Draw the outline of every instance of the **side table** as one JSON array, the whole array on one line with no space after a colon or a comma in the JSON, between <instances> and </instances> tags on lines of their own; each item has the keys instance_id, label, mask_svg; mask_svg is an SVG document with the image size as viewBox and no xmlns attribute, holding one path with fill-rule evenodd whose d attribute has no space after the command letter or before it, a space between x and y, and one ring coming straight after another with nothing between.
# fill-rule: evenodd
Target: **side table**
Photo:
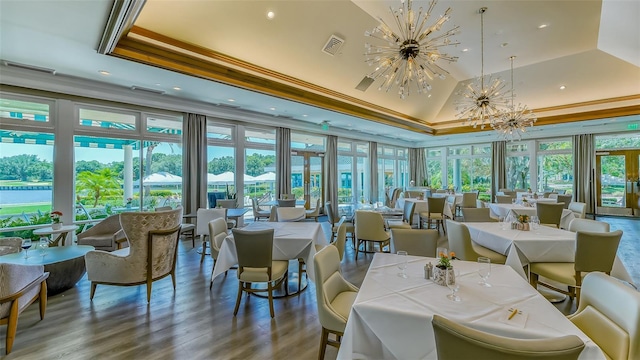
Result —
<instances>
[{"instance_id":1,"label":"side table","mask_svg":"<svg viewBox=\"0 0 640 360\"><path fill-rule=\"evenodd\" d=\"M49 240L49 246L64 246L67 236L67 234L79 228L75 225L63 225L58 229L54 229L51 227L47 227L34 230L32 234L40 236L47 235L52 235L57 234L57 238Z\"/></svg>"}]
</instances>

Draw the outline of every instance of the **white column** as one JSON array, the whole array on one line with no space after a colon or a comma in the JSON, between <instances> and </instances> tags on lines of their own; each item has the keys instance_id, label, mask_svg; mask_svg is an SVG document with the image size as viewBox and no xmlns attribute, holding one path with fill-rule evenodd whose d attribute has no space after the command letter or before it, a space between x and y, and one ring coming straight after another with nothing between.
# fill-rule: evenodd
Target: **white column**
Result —
<instances>
[{"instance_id":1,"label":"white column","mask_svg":"<svg viewBox=\"0 0 640 360\"><path fill-rule=\"evenodd\" d=\"M124 192L124 196L123 203L126 203L126 198L133 198L133 164L132 145L123 145L124 155L124 162L123 175L124 187L123 185Z\"/></svg>"},{"instance_id":2,"label":"white column","mask_svg":"<svg viewBox=\"0 0 640 360\"><path fill-rule=\"evenodd\" d=\"M77 119L75 115L73 102L66 100L57 100L55 109L52 113L53 121L55 121L55 132L53 161L54 165L53 176L53 210L61 211L63 213L62 220L63 223L69 225L75 221L75 177L74 144L73 140L74 124ZM75 236L69 236L66 241L66 245L70 245L75 243Z\"/></svg>"}]
</instances>

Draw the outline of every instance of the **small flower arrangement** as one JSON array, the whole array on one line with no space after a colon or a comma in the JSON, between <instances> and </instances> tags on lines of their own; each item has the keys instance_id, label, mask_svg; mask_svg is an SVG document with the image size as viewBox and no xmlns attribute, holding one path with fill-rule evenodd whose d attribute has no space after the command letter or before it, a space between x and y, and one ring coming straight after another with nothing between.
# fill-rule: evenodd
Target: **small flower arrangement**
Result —
<instances>
[{"instance_id":1,"label":"small flower arrangement","mask_svg":"<svg viewBox=\"0 0 640 360\"><path fill-rule=\"evenodd\" d=\"M50 214L50 216L52 223L57 224L61 222L61 218L63 215L63 213L59 211L52 211Z\"/></svg>"},{"instance_id":2,"label":"small flower arrangement","mask_svg":"<svg viewBox=\"0 0 640 360\"><path fill-rule=\"evenodd\" d=\"M445 269L452 268L451 260L456 259L455 254L453 251L448 254L442 252L438 254L439 262L435 266L441 269Z\"/></svg>"},{"instance_id":3,"label":"small flower arrangement","mask_svg":"<svg viewBox=\"0 0 640 360\"><path fill-rule=\"evenodd\" d=\"M517 219L519 223L528 223L529 221L529 216L525 214L520 214Z\"/></svg>"},{"instance_id":4,"label":"small flower arrangement","mask_svg":"<svg viewBox=\"0 0 640 360\"><path fill-rule=\"evenodd\" d=\"M134 200L130 197L126 199L126 205L132 205L132 200Z\"/></svg>"}]
</instances>

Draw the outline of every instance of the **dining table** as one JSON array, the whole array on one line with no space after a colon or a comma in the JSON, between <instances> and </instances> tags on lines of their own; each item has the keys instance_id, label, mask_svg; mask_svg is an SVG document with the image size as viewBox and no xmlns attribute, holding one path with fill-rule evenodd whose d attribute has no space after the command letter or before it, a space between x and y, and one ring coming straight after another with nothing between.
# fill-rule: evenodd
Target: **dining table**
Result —
<instances>
[{"instance_id":1,"label":"dining table","mask_svg":"<svg viewBox=\"0 0 640 360\"><path fill-rule=\"evenodd\" d=\"M268 201L259 203L259 206L278 206L278 201L276 200L272 200ZM297 199L295 202L296 207L301 206L305 206L306 202L305 200Z\"/></svg>"},{"instance_id":2,"label":"dining table","mask_svg":"<svg viewBox=\"0 0 640 360\"><path fill-rule=\"evenodd\" d=\"M314 280L314 275L313 258L316 252L316 245L325 246L329 244L320 223L312 222L255 222L247 225L241 230L256 231L268 229L274 229L273 252L272 256L273 260L289 260L301 258L305 261L307 273L310 279ZM217 257L211 279L213 281L216 277L230 269L237 264L237 254L233 234L231 233L223 241Z\"/></svg>"},{"instance_id":3,"label":"dining table","mask_svg":"<svg viewBox=\"0 0 640 360\"><path fill-rule=\"evenodd\" d=\"M423 277L425 264L438 262L435 258L407 256L406 278L398 277L401 255L376 253L372 261L350 312L337 358L342 359L437 359L437 348L431 321L436 314L481 331L508 337L529 339L552 338L567 335L577 335L586 345L578 359L584 360L606 359L598 346L509 266L491 264L490 287L479 286L478 263L452 259L453 268L457 270L456 281L459 285L458 295L461 300L457 302L448 299L451 290Z\"/></svg>"},{"instance_id":4,"label":"dining table","mask_svg":"<svg viewBox=\"0 0 640 360\"><path fill-rule=\"evenodd\" d=\"M576 233L565 230L547 226L540 226L536 229L524 230L511 229L510 227L498 222L466 222L465 224L469 231L471 239L476 243L506 256L506 265L510 266L524 278L528 280L528 274L524 271L524 266L533 262L573 262L575 258L576 238ZM629 274L620 259L616 256L611 275L623 280L633 282Z\"/></svg>"},{"instance_id":5,"label":"dining table","mask_svg":"<svg viewBox=\"0 0 640 360\"><path fill-rule=\"evenodd\" d=\"M488 205L490 209L490 216L497 218L502 218L506 217L510 214L508 213L512 213L516 216L521 215L536 216L537 212L536 207L532 206L526 206L519 204L510 204L492 203ZM563 209L560 222L560 227L563 229L568 229L570 222L575 219L575 215L572 211L567 209Z\"/></svg>"},{"instance_id":6,"label":"dining table","mask_svg":"<svg viewBox=\"0 0 640 360\"><path fill-rule=\"evenodd\" d=\"M422 212L428 212L428 199L408 198L399 198L396 202L395 209L404 209L405 202L414 202L415 204L414 215L413 219L412 224L415 225L419 224L419 214ZM454 219L451 203L446 202L443 211L443 215L444 215L451 219ZM451 196L453 195L441 194L447 196Z\"/></svg>"}]
</instances>

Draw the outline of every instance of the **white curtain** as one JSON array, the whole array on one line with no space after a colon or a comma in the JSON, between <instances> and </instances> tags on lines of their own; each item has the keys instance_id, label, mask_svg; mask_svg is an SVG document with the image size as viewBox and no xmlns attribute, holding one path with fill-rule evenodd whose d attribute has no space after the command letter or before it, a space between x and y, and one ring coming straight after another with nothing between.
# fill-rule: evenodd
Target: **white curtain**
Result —
<instances>
[{"instance_id":1,"label":"white curtain","mask_svg":"<svg viewBox=\"0 0 640 360\"><path fill-rule=\"evenodd\" d=\"M573 135L573 142L574 179L573 181L574 201L586 203L586 212L592 215L595 211L595 188L594 184L595 156L595 142L593 134L584 134L582 135Z\"/></svg>"},{"instance_id":2,"label":"white curtain","mask_svg":"<svg viewBox=\"0 0 640 360\"><path fill-rule=\"evenodd\" d=\"M374 203L378 201L378 163L377 142L369 142L369 166L370 182L369 187L370 191L370 202Z\"/></svg>"},{"instance_id":3,"label":"white curtain","mask_svg":"<svg viewBox=\"0 0 640 360\"><path fill-rule=\"evenodd\" d=\"M183 125L182 145L183 147L183 169L182 174L183 184L183 198L182 202L184 210L183 214L195 214L199 208L207 208L207 139L206 116L197 114L186 113Z\"/></svg>"},{"instance_id":4,"label":"white curtain","mask_svg":"<svg viewBox=\"0 0 640 360\"><path fill-rule=\"evenodd\" d=\"M325 165L324 177L325 201L330 201L336 212L338 208L338 176L337 155L338 140L337 136L329 135L327 138L327 145L324 160L324 167Z\"/></svg>"},{"instance_id":5,"label":"white curtain","mask_svg":"<svg viewBox=\"0 0 640 360\"><path fill-rule=\"evenodd\" d=\"M282 194L291 194L291 129L278 127L276 130L276 175L277 191L276 198L280 198Z\"/></svg>"},{"instance_id":6,"label":"white curtain","mask_svg":"<svg viewBox=\"0 0 640 360\"><path fill-rule=\"evenodd\" d=\"M426 163L425 148L410 148L408 151L409 175L409 180L414 180L416 186L423 186L424 179L427 179Z\"/></svg>"},{"instance_id":7,"label":"white curtain","mask_svg":"<svg viewBox=\"0 0 640 360\"><path fill-rule=\"evenodd\" d=\"M506 188L506 141L496 141L492 143L492 160L491 164L492 184L492 201L495 201L495 196L500 188Z\"/></svg>"}]
</instances>

